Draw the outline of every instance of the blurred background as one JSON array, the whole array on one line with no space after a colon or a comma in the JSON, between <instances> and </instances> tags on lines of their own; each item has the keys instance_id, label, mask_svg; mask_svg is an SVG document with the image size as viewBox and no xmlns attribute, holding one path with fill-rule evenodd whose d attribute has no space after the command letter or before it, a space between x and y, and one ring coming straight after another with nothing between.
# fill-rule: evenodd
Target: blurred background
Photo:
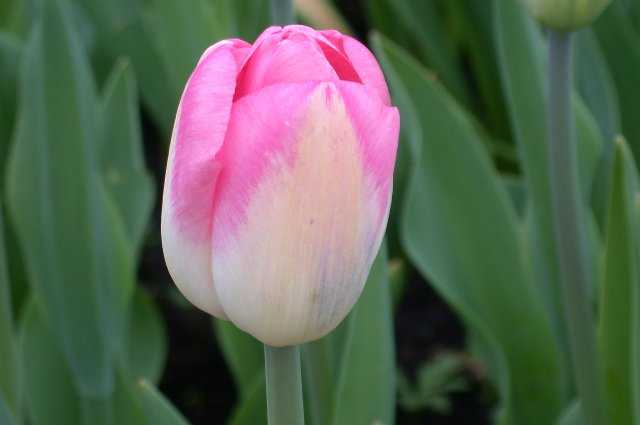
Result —
<instances>
[{"instance_id":1,"label":"blurred background","mask_svg":"<svg viewBox=\"0 0 640 425\"><path fill-rule=\"evenodd\" d=\"M103 413L119 403L121 386L144 378L154 394L142 396L141 409L163 397L192 424L263 424L261 346L229 325L212 319L189 304L175 288L165 267L160 240L160 207L165 164L176 105L187 78L204 48L223 38L239 37L251 42L271 22L267 0L0 0L0 188L2 195L2 249L0 253L0 397L16 424L70 425L121 413ZM536 198L536 161L523 163L516 147L527 130L530 138L544 137L544 63L543 34L513 0L296 0L298 21L317 28L336 28L366 42L381 61L403 120L393 205L384 253L372 274L383 290L364 300L379 304L358 306L364 340L352 342L360 354L345 355L346 363L371 359L372 378L362 388L384 386L392 403L386 414L400 424L490 424L512 390L504 379L545 392L543 384L529 383L529 374L539 374L542 380L562 382L549 410L558 415L574 394L565 363L561 318L547 287L539 302L527 296L558 272L544 268L544 232L530 231L531 197ZM633 151L640 138L638 81L640 58L640 7L632 0L618 0L593 29L582 31L578 38L576 83L584 125L579 124L585 193L594 199L593 234L597 241L606 201L598 182L610 163L613 136L624 129ZM305 373L312 377L318 351L304 350ZM547 336L557 350L549 367L544 347ZM356 386L337 397L358 399ZM508 330L521 329L522 339L507 337ZM320 415L311 420L317 425L331 423ZM111 419L111 423L138 423L128 419ZM525 180L524 169L532 170L533 179Z\"/></svg>"}]
</instances>

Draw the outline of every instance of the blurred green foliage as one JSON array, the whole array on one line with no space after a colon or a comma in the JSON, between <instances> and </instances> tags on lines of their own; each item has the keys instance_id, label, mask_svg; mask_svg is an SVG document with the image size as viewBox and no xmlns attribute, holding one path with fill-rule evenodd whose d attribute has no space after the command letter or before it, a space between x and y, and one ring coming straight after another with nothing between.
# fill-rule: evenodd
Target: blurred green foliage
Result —
<instances>
[{"instance_id":1,"label":"blurred green foliage","mask_svg":"<svg viewBox=\"0 0 640 425\"><path fill-rule=\"evenodd\" d=\"M234 36L252 41L270 22L268 0L0 0L0 424L66 425L113 424L182 425L188 423L156 388L165 368L167 352L165 324L153 296L138 284L137 271L145 245L157 243L159 230L149 224L159 189L143 158L143 127L156 137L144 141L165 155L181 90L203 49L220 39ZM486 368L488 383L500 396L492 421L501 425L581 423L580 404L576 401L552 230L546 144L546 35L515 0L372 0L361 2L364 24L371 28L370 46L381 63L403 120L387 242L372 271L364 293L348 319L331 335L302 348L307 422L313 425L390 425L395 421L396 387L392 299L399 299L414 270L460 315L467 331L467 353ZM637 162L640 146L640 1L616 0L597 23L577 34L574 102L583 200L588 209L588 250L596 283L592 292L610 425L640 425L640 296ZM216 336L236 386L237 404L227 423L234 425L266 423L262 345L226 322L215 322ZM400 375L400 405L407 409L446 409L448 392L462 390L458 362L440 359L422 366L415 388Z\"/></svg>"}]
</instances>

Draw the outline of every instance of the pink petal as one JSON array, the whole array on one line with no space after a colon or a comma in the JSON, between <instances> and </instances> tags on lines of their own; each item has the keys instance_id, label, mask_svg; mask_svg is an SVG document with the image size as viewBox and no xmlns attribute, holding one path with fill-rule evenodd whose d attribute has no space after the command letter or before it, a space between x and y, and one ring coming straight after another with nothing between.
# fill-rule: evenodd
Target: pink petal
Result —
<instances>
[{"instance_id":1,"label":"pink petal","mask_svg":"<svg viewBox=\"0 0 640 425\"><path fill-rule=\"evenodd\" d=\"M341 51L347 56L359 76L361 81L366 85L371 87L378 95L386 105L391 105L390 97L387 85L384 76L376 59L372 53L361 43L357 40L349 36L344 35L334 30L320 31L329 40Z\"/></svg>"},{"instance_id":2,"label":"pink petal","mask_svg":"<svg viewBox=\"0 0 640 425\"><path fill-rule=\"evenodd\" d=\"M359 76L342 48L342 43L336 44L329 38L324 35L328 32L342 35L337 31L333 30L327 31L317 31L309 27L302 25L290 25L283 28L283 32L299 33L303 33L314 39L323 52L325 57L334 69L341 80L357 82L362 82Z\"/></svg>"},{"instance_id":3,"label":"pink petal","mask_svg":"<svg viewBox=\"0 0 640 425\"><path fill-rule=\"evenodd\" d=\"M187 298L198 307L216 316L225 316L216 296L211 279L210 252L211 218L215 186L220 170L220 164L216 157L223 143L230 115L238 65L249 46L239 40L227 41L215 44L204 53L186 85L177 113L170 150L163 196L162 223L163 248L167 265L176 284Z\"/></svg>"},{"instance_id":4,"label":"pink petal","mask_svg":"<svg viewBox=\"0 0 640 425\"><path fill-rule=\"evenodd\" d=\"M400 123L399 112L397 108L388 106L380 100L372 89L364 85L348 82L339 82L338 87L343 98L361 144L364 160L364 166L378 195L380 208L380 219L384 218L389 202L399 135Z\"/></svg>"},{"instance_id":5,"label":"pink petal","mask_svg":"<svg viewBox=\"0 0 640 425\"><path fill-rule=\"evenodd\" d=\"M262 35L255 44L238 77L238 86L235 97L237 99L268 86L279 83L291 83L307 81L339 81L339 76L326 58L322 50L313 37L302 31L293 31L286 29L278 30L272 27L266 35Z\"/></svg>"}]
</instances>

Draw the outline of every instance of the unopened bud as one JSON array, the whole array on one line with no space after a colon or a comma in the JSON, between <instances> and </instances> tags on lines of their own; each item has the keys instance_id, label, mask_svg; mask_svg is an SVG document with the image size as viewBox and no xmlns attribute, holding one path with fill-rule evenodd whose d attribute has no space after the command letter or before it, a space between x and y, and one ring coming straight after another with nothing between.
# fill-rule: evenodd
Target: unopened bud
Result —
<instances>
[{"instance_id":1,"label":"unopened bud","mask_svg":"<svg viewBox=\"0 0 640 425\"><path fill-rule=\"evenodd\" d=\"M522 0L529 10L532 15L539 21L550 28L562 30L574 30L592 23L604 10L611 2L611 0Z\"/></svg>"}]
</instances>

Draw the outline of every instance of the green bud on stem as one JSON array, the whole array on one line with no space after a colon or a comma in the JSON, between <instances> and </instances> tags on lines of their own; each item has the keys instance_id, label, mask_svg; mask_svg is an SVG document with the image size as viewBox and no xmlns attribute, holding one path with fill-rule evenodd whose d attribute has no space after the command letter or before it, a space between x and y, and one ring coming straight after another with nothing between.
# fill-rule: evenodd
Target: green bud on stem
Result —
<instances>
[{"instance_id":1,"label":"green bud on stem","mask_svg":"<svg viewBox=\"0 0 640 425\"><path fill-rule=\"evenodd\" d=\"M567 31L575 30L588 25L594 21L606 8L610 4L612 0L522 0L534 18L550 28Z\"/></svg>"}]
</instances>

